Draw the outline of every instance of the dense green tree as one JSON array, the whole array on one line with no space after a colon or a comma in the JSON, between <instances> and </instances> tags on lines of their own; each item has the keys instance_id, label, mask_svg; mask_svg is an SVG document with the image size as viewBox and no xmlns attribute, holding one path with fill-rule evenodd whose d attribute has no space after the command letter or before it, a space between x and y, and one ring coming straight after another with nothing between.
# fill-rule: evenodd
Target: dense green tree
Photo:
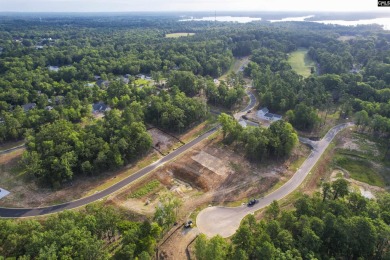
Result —
<instances>
[{"instance_id":1,"label":"dense green tree","mask_svg":"<svg viewBox=\"0 0 390 260\"><path fill-rule=\"evenodd\" d=\"M319 118L317 114L316 110L311 107L305 105L305 104L301 103L296 106L294 110L290 110L286 113L286 117L287 117L289 122L296 128L300 130L306 130L310 131L311 130L319 123Z\"/></svg>"}]
</instances>

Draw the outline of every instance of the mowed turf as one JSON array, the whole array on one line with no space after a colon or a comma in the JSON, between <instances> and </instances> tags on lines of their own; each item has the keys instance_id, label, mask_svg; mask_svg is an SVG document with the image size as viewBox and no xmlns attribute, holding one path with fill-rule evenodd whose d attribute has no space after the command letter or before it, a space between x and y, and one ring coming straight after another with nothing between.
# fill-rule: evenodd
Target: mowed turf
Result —
<instances>
[{"instance_id":1,"label":"mowed turf","mask_svg":"<svg viewBox=\"0 0 390 260\"><path fill-rule=\"evenodd\" d=\"M315 63L308 55L308 50L303 48L299 48L298 50L291 53L290 53L288 61L292 68L296 72L304 77L309 77L311 74L311 67L315 67Z\"/></svg>"},{"instance_id":2,"label":"mowed turf","mask_svg":"<svg viewBox=\"0 0 390 260\"><path fill-rule=\"evenodd\" d=\"M168 38L176 38L183 37L192 36L196 34L194 33L172 33L170 34L166 34L165 37Z\"/></svg>"}]
</instances>

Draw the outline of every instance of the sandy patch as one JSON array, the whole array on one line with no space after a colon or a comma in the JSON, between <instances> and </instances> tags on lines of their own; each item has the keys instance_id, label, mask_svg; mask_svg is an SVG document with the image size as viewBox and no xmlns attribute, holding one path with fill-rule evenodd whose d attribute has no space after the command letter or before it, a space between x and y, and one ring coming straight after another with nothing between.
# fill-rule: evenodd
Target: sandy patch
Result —
<instances>
[{"instance_id":1,"label":"sandy patch","mask_svg":"<svg viewBox=\"0 0 390 260\"><path fill-rule=\"evenodd\" d=\"M172 182L173 182L173 186L171 187L170 191L181 197L188 198L189 196L185 193L187 193L193 190L193 188L188 184L182 181L175 179L173 179Z\"/></svg>"},{"instance_id":2,"label":"sandy patch","mask_svg":"<svg viewBox=\"0 0 390 260\"><path fill-rule=\"evenodd\" d=\"M343 149L355 150L359 151L360 150L360 146L357 144L358 140L356 139L353 139L349 140L345 140L345 141L342 146Z\"/></svg>"},{"instance_id":3,"label":"sandy patch","mask_svg":"<svg viewBox=\"0 0 390 260\"><path fill-rule=\"evenodd\" d=\"M361 195L369 199L375 199L376 197L375 193L381 192L385 192L386 190L382 188L358 181L351 178L349 178L349 176L348 172L343 170L337 169L336 169L331 173L330 180L331 182L336 180L339 178L344 178L352 185L356 187L357 187L357 191L360 191Z\"/></svg>"},{"instance_id":4,"label":"sandy patch","mask_svg":"<svg viewBox=\"0 0 390 260\"><path fill-rule=\"evenodd\" d=\"M224 161L206 152L202 151L197 154L191 157L192 159L200 164L204 167L219 175L220 176L225 176L232 173L232 170L225 165Z\"/></svg>"},{"instance_id":5,"label":"sandy patch","mask_svg":"<svg viewBox=\"0 0 390 260\"><path fill-rule=\"evenodd\" d=\"M361 193L361 195L365 197L366 198L370 199L374 199L376 198L372 193L371 191L366 189L363 187L359 187L359 189Z\"/></svg>"}]
</instances>

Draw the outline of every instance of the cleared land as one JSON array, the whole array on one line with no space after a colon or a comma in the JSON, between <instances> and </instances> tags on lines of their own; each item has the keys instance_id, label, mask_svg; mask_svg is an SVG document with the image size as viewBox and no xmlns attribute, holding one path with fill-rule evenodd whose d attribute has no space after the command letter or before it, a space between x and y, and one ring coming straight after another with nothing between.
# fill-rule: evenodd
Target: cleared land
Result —
<instances>
[{"instance_id":1,"label":"cleared land","mask_svg":"<svg viewBox=\"0 0 390 260\"><path fill-rule=\"evenodd\" d=\"M255 197L266 193L280 182L286 182L293 174L304 158L309 155L309 150L305 145L299 144L290 158L284 161L269 161L258 163L248 161L245 157L241 147L225 146L222 142L222 134L216 133L207 140L198 144L189 151L163 167L159 168L155 173L146 177L117 195L109 199L118 206L136 214L140 214L151 217L159 201L161 194L169 192L181 199L183 203L178 212L179 224L190 219L195 221L197 212L211 204L218 204L231 205L247 202L248 198ZM188 244L198 233L197 229L185 229L181 228L158 249L161 256L165 256L169 259L185 259L185 249Z\"/></svg>"},{"instance_id":2,"label":"cleared land","mask_svg":"<svg viewBox=\"0 0 390 260\"><path fill-rule=\"evenodd\" d=\"M341 145L337 146L333 162L335 166L341 168L347 173L349 177L356 180L370 185L384 188L390 186L390 166L388 162L385 158L385 153L387 148L384 141L372 138L370 134L349 131L340 141Z\"/></svg>"},{"instance_id":3,"label":"cleared land","mask_svg":"<svg viewBox=\"0 0 390 260\"><path fill-rule=\"evenodd\" d=\"M186 37L195 35L195 33L169 33L171 34L166 34L165 37L168 38L173 38Z\"/></svg>"},{"instance_id":4,"label":"cleared land","mask_svg":"<svg viewBox=\"0 0 390 260\"><path fill-rule=\"evenodd\" d=\"M239 72L241 68L243 68L247 66L250 60L250 58L248 55L247 57L237 58L231 65L231 66L227 72L218 79L221 80L225 80L230 73L233 72L237 73Z\"/></svg>"},{"instance_id":5,"label":"cleared land","mask_svg":"<svg viewBox=\"0 0 390 260\"><path fill-rule=\"evenodd\" d=\"M304 77L309 77L311 74L311 67L315 67L316 65L314 61L308 56L308 50L303 48L299 48L298 50L291 53L290 54L288 61L289 63L296 72Z\"/></svg>"}]
</instances>

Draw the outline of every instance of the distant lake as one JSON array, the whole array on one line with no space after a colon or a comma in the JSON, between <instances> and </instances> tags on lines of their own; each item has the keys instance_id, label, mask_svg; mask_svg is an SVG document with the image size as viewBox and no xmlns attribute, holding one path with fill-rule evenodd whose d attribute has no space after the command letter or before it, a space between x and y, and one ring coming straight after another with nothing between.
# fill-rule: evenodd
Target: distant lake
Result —
<instances>
[{"instance_id":1,"label":"distant lake","mask_svg":"<svg viewBox=\"0 0 390 260\"><path fill-rule=\"evenodd\" d=\"M326 24L331 24L347 26L367 25L372 24L377 24L382 25L384 30L390 30L390 18L377 18L373 19L359 20L354 21L336 20L331 20L315 21L311 21L314 22Z\"/></svg>"},{"instance_id":2,"label":"distant lake","mask_svg":"<svg viewBox=\"0 0 390 260\"><path fill-rule=\"evenodd\" d=\"M261 21L261 18L243 17L224 16L219 16L213 17L209 16L211 17L196 18L184 19L178 21L210 21L229 22L248 23L254 21Z\"/></svg>"},{"instance_id":3,"label":"distant lake","mask_svg":"<svg viewBox=\"0 0 390 260\"><path fill-rule=\"evenodd\" d=\"M316 21L314 17L316 16L312 15L307 15L309 16L293 17L289 17L277 20L268 20L273 23L276 22L301 21L314 22L318 23L327 24L330 24L348 26L366 25L373 24L378 24L383 26L384 30L390 30L390 17L386 18L363 19L351 21L349 20L322 20ZM305 20L310 18L314 18L307 21L308 20Z\"/></svg>"},{"instance_id":4,"label":"distant lake","mask_svg":"<svg viewBox=\"0 0 390 260\"><path fill-rule=\"evenodd\" d=\"M270 20L268 21L273 23L276 22L280 22L297 21L305 21L305 19L311 18L315 16L313 15L307 15L309 16L293 17L289 17L277 20Z\"/></svg>"},{"instance_id":5,"label":"distant lake","mask_svg":"<svg viewBox=\"0 0 390 260\"><path fill-rule=\"evenodd\" d=\"M378 24L383 26L384 30L390 30L390 17L386 18L362 19L353 21L341 20L321 20L317 21L313 19L315 19L315 15L309 15L305 16L293 17L288 17L276 20L268 20L273 23L278 22L287 22L294 21L301 22L305 21L326 24L331 24L347 26L367 25L372 24ZM263 18L246 17L232 16L218 16L216 17L212 16L207 17L197 18L193 17L179 20L180 21L211 21L228 22L247 23L255 21L261 21Z\"/></svg>"}]
</instances>

